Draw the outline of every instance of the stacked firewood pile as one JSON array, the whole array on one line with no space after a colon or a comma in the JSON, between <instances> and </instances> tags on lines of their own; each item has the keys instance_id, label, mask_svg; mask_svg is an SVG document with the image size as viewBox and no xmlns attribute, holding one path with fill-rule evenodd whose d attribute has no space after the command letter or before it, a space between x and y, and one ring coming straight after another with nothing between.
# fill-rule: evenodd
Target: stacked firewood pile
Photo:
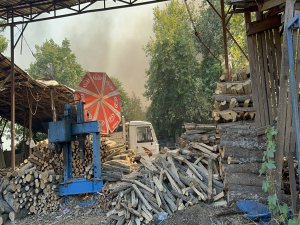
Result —
<instances>
[{"instance_id":1,"label":"stacked firewood pile","mask_svg":"<svg viewBox=\"0 0 300 225\"><path fill-rule=\"evenodd\" d=\"M217 85L214 97L213 95L215 101L214 106L215 109L212 114L213 118L216 122L233 122L243 120L253 120L255 116L255 110L253 106L252 95L251 97L252 90L252 86L249 73L244 72L240 72L232 75L232 80L226 82L224 74L221 76L220 80Z\"/></svg>"},{"instance_id":2,"label":"stacked firewood pile","mask_svg":"<svg viewBox=\"0 0 300 225\"><path fill-rule=\"evenodd\" d=\"M123 144L118 144L114 141L110 140L106 138L102 138L101 143L102 177L102 179L109 181L117 181L121 179L124 174L128 174L138 169L138 164L134 162L135 153L132 149L127 150L125 145Z\"/></svg>"},{"instance_id":3,"label":"stacked firewood pile","mask_svg":"<svg viewBox=\"0 0 300 225\"><path fill-rule=\"evenodd\" d=\"M211 146L218 144L218 135L216 132L216 125L212 124L204 124L188 123L184 123L183 127L185 131L181 136L177 142L183 147L187 145L190 142L195 142L204 143Z\"/></svg>"},{"instance_id":4,"label":"stacked firewood pile","mask_svg":"<svg viewBox=\"0 0 300 225\"><path fill-rule=\"evenodd\" d=\"M137 164L133 163L134 155L134 151L126 149L125 145L119 145L115 142L104 137L101 141L101 151L102 173L102 179L106 180L115 181L121 179L122 175L130 173L137 169ZM72 166L72 177L82 177L88 179L92 179L94 174L93 165L93 143L91 137L87 136L83 141L76 140L72 142ZM63 154L49 149L48 141L47 140L39 142L32 154L29 156L28 160L36 166L39 171L52 170L52 169L58 174L63 174ZM79 156L82 154L83 157Z\"/></svg>"},{"instance_id":5,"label":"stacked firewood pile","mask_svg":"<svg viewBox=\"0 0 300 225\"><path fill-rule=\"evenodd\" d=\"M32 154L28 157L28 161L35 165L36 169L39 171L54 170L56 174L62 174L63 172L63 158L62 153L57 153L54 149L52 150L49 149L48 140L46 140L39 142L34 148Z\"/></svg>"},{"instance_id":6,"label":"stacked firewood pile","mask_svg":"<svg viewBox=\"0 0 300 225\"><path fill-rule=\"evenodd\" d=\"M104 189L106 196L107 205L111 207L107 215L110 219L112 224L147 224L153 220L154 216L162 212L172 215L176 211L198 203L199 201L220 202L224 195L223 190L223 185L220 179L216 165L218 155L213 147L197 143L191 143L188 148L183 149L171 150L164 154L152 160L143 156L140 161L143 166L139 171L126 175L118 182L111 182L106 185Z\"/></svg>"},{"instance_id":7,"label":"stacked firewood pile","mask_svg":"<svg viewBox=\"0 0 300 225\"><path fill-rule=\"evenodd\" d=\"M0 179L0 224L3 224L8 218L12 221L19 217L25 216L28 214L34 214L44 212L57 210L59 206L59 198L56 193L59 181L61 180L61 176L55 174L54 170L48 170L41 172L37 170L37 165L25 160L23 165L17 170L13 172L8 172L6 176Z\"/></svg>"},{"instance_id":8,"label":"stacked firewood pile","mask_svg":"<svg viewBox=\"0 0 300 225\"><path fill-rule=\"evenodd\" d=\"M224 179L224 188L227 192L227 202L233 202L239 199L244 199L265 200L266 195L262 190L262 182L265 178L263 176L259 176L259 171L263 158L264 145L258 141L255 125L253 123L237 122L238 123L219 124L218 127L220 130L221 135L220 142L220 167L221 175Z\"/></svg>"}]
</instances>

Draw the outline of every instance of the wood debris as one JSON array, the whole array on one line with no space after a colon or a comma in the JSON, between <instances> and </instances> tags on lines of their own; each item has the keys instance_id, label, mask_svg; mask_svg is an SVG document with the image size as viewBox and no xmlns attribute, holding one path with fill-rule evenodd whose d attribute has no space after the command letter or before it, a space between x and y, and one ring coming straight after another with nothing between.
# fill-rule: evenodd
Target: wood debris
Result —
<instances>
[{"instance_id":1,"label":"wood debris","mask_svg":"<svg viewBox=\"0 0 300 225\"><path fill-rule=\"evenodd\" d=\"M155 215L161 212L165 212L171 215L178 210L182 210L189 206L197 204L201 201L210 202L217 201L224 197L223 184L220 178L217 168L218 155L213 147L203 144L195 143L191 143L188 148L183 149L169 150L166 154L157 156L154 160L147 157L142 157L140 161L142 165L140 170L124 176L121 181L108 183L103 190L106 196L107 205L111 206L107 216L111 219L111 224L149 224L153 219Z\"/></svg>"}]
</instances>

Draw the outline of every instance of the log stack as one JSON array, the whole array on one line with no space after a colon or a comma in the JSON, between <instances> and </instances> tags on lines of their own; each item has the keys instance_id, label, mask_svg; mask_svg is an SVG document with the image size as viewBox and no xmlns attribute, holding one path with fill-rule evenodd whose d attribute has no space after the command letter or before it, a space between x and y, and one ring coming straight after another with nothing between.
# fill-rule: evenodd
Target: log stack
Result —
<instances>
[{"instance_id":1,"label":"log stack","mask_svg":"<svg viewBox=\"0 0 300 225\"><path fill-rule=\"evenodd\" d=\"M101 138L101 151L102 173L102 179L111 181L115 181L121 179L122 175L130 173L138 168L137 164L133 162L135 155L133 150L127 150L125 144L119 145L117 143L106 138ZM92 179L94 174L93 167L93 161L92 140L90 136L88 136L83 140L76 140L72 142L72 176L76 178L81 177L88 179ZM36 166L39 171L52 170L52 169L58 174L63 175L63 154L49 149L49 145L47 140L38 143L33 152L29 157L28 160ZM80 158L81 153L84 157ZM80 149L83 149L82 154Z\"/></svg>"},{"instance_id":2,"label":"log stack","mask_svg":"<svg viewBox=\"0 0 300 225\"><path fill-rule=\"evenodd\" d=\"M218 135L216 132L216 125L212 124L204 124L188 123L184 123L183 127L185 131L181 136L177 142L180 146L180 147L184 147L190 142L195 142L204 143L211 146L217 145L219 141L218 139Z\"/></svg>"},{"instance_id":3,"label":"log stack","mask_svg":"<svg viewBox=\"0 0 300 225\"><path fill-rule=\"evenodd\" d=\"M101 140L102 172L102 179L109 181L117 181L121 179L124 174L128 174L139 169L138 164L134 163L135 154L134 150L131 149L127 150L125 145L123 144L119 144L116 142L112 140L110 140L106 138L102 138Z\"/></svg>"},{"instance_id":4,"label":"log stack","mask_svg":"<svg viewBox=\"0 0 300 225\"><path fill-rule=\"evenodd\" d=\"M38 171L35 165L26 159L23 165L17 170L13 172L9 172L5 177L1 178L0 183L0 224L2 224L9 218L12 222L17 218L23 217L29 214L37 214L37 213L53 211L57 210L59 206L59 198L56 191L58 184L63 176L55 174L54 170L47 170L43 172Z\"/></svg>"},{"instance_id":5,"label":"log stack","mask_svg":"<svg viewBox=\"0 0 300 225\"><path fill-rule=\"evenodd\" d=\"M62 174L63 172L63 158L62 153L57 153L56 151L49 149L49 147L48 140L45 140L38 143L37 144L33 149L33 153L28 157L28 161L35 165L36 169L39 171L53 170L58 174Z\"/></svg>"},{"instance_id":6,"label":"log stack","mask_svg":"<svg viewBox=\"0 0 300 225\"><path fill-rule=\"evenodd\" d=\"M220 173L224 180L224 187L227 193L227 200L229 203L241 199L250 199L264 201L266 200L266 195L262 189L262 181L266 178L263 176L259 176L259 171L263 158L264 144L259 143L256 132L256 128L254 123L237 122L237 123L218 124L218 128L221 135L219 149L220 147Z\"/></svg>"},{"instance_id":7,"label":"log stack","mask_svg":"<svg viewBox=\"0 0 300 225\"><path fill-rule=\"evenodd\" d=\"M166 154L158 156L155 160L151 160L145 156L140 159L140 163L143 165L140 171L123 176L122 181L107 183L104 189L107 198L105 199L111 204L105 204L111 207L107 215L111 220L110 224L149 224L157 214L164 212L171 215L178 210L182 210L201 201L218 202L219 204L224 195L223 189L223 185L218 174L218 170L215 165L218 155L212 147L204 144L192 143L185 149L169 150Z\"/></svg>"},{"instance_id":8,"label":"log stack","mask_svg":"<svg viewBox=\"0 0 300 225\"><path fill-rule=\"evenodd\" d=\"M254 120L255 114L255 110L253 106L252 93L252 86L250 78L250 74L243 72L232 75L233 80L227 81L225 79L223 74L220 79L217 85L214 97L214 108L212 116L215 121L219 123L228 122L232 122L244 120Z\"/></svg>"}]
</instances>

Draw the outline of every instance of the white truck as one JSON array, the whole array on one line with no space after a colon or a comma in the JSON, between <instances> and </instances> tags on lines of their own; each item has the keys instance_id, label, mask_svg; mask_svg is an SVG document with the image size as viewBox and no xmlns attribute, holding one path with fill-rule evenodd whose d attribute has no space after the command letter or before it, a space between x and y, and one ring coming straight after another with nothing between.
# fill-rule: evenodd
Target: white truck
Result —
<instances>
[{"instance_id":1,"label":"white truck","mask_svg":"<svg viewBox=\"0 0 300 225\"><path fill-rule=\"evenodd\" d=\"M122 123L119 128L123 130L117 129L119 131L114 132L110 135L110 139L120 144L124 144L125 143L128 149L134 149L137 155L145 155L143 154L151 155L155 155L159 153L159 146L157 138L153 127L150 122L142 121L135 121L125 122L124 116L122 119Z\"/></svg>"},{"instance_id":2,"label":"white truck","mask_svg":"<svg viewBox=\"0 0 300 225\"><path fill-rule=\"evenodd\" d=\"M130 121L125 124L125 131L126 141L129 149L135 149L137 155L142 155L146 154L149 155L157 155L159 152L159 146L157 138L155 132L151 123L150 122L142 121ZM124 129L123 131L123 136L124 134Z\"/></svg>"}]
</instances>

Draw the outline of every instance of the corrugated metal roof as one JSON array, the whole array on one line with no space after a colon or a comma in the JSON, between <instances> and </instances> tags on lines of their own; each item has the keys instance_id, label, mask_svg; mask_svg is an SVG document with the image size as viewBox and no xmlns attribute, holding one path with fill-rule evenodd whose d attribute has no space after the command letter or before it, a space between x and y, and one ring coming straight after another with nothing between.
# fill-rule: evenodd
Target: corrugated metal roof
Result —
<instances>
[{"instance_id":1,"label":"corrugated metal roof","mask_svg":"<svg viewBox=\"0 0 300 225\"><path fill-rule=\"evenodd\" d=\"M53 80L41 79L35 79L30 76L24 71L22 69L15 65L15 89L16 97L15 95L16 103L16 122L22 125L26 122L28 127L29 112L33 114L33 119L32 126L34 131L47 131L48 122L52 121L50 90L51 88L54 90L56 111L58 116L62 116L64 111L64 104L73 102L73 94L74 90ZM1 116L10 120L11 116L11 96L10 67L10 60L1 54L0 55L0 116ZM29 107L30 98L32 101L32 107Z\"/></svg>"},{"instance_id":2,"label":"corrugated metal roof","mask_svg":"<svg viewBox=\"0 0 300 225\"><path fill-rule=\"evenodd\" d=\"M91 2L95 2L96 1L80 0L60 0L56 1L50 0L0 0L0 17L5 18L3 19L12 18L12 14L15 17L19 17L35 15L45 12L48 12L61 9L68 8L75 6L79 4Z\"/></svg>"}]
</instances>

